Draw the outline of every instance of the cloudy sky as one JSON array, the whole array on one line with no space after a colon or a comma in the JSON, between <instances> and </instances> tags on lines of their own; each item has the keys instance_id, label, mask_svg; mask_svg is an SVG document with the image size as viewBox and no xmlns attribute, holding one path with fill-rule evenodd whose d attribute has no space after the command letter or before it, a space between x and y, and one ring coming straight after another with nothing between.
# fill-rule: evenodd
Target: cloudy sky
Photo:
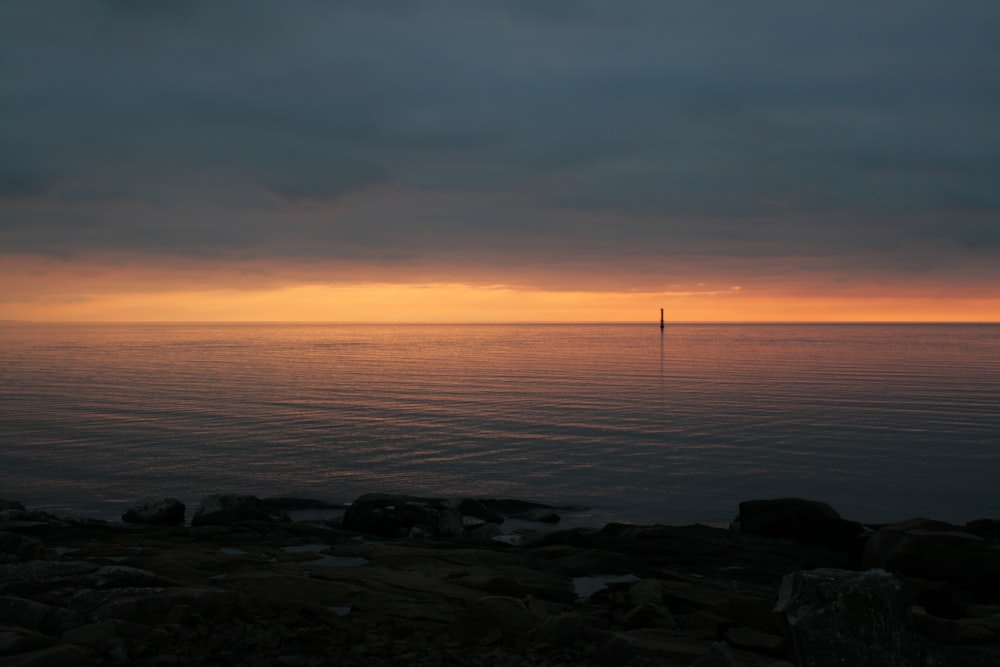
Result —
<instances>
[{"instance_id":1,"label":"cloudy sky","mask_svg":"<svg viewBox=\"0 0 1000 667\"><path fill-rule=\"evenodd\" d=\"M637 320L660 314L682 320L827 319L1000 320L1000 4L993 2L766 2L367 0L268 2L257 0L6 0L0 8L0 319L139 320L504 320Z\"/></svg>"}]
</instances>

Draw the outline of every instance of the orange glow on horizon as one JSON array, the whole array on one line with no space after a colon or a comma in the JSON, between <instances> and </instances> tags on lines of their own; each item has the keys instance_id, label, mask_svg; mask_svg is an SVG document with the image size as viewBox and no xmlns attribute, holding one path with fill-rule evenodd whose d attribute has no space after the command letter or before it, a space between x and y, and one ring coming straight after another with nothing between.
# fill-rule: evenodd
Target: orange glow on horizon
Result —
<instances>
[{"instance_id":1,"label":"orange glow on horizon","mask_svg":"<svg viewBox=\"0 0 1000 667\"><path fill-rule=\"evenodd\" d=\"M609 292L557 291L499 286L477 286L457 284L396 285L370 284L350 286L308 285L267 289L181 290L158 292L111 292L0 305L0 319L47 321L107 322L194 321L432 323L521 322L637 322L657 320L662 306L668 321L681 322L1000 322L1000 298L883 297L774 295L734 287L717 291Z\"/></svg>"},{"instance_id":2,"label":"orange glow on horizon","mask_svg":"<svg viewBox=\"0 0 1000 667\"><path fill-rule=\"evenodd\" d=\"M894 276L853 276L849 282L831 274L769 271L764 275L716 261L711 282L703 268L673 269L675 274L689 273L700 277L690 281L664 280L660 289L632 290L629 285L652 282L649 276L638 279L594 272L536 276L534 286L452 280L414 282L401 275L380 281L323 278L324 266L257 263L203 263L115 258L50 259L0 254L0 320L95 322L215 321L455 323L500 322L658 322L660 307L671 322L1000 322L1000 290L995 283L953 277L949 280ZM546 280L553 284L587 286L572 290L545 288Z\"/></svg>"}]
</instances>

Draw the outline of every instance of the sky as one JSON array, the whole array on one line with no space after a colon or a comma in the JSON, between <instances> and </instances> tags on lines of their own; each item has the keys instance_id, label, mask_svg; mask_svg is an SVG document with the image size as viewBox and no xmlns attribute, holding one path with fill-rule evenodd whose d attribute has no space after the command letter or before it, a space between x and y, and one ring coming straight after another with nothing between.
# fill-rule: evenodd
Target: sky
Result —
<instances>
[{"instance_id":1,"label":"sky","mask_svg":"<svg viewBox=\"0 0 1000 667\"><path fill-rule=\"evenodd\" d=\"M993 2L762 2L614 0L384 0L211 0L5 0L0 6L0 319L87 321L658 321L661 307L670 321L1000 321L1000 4Z\"/></svg>"}]
</instances>

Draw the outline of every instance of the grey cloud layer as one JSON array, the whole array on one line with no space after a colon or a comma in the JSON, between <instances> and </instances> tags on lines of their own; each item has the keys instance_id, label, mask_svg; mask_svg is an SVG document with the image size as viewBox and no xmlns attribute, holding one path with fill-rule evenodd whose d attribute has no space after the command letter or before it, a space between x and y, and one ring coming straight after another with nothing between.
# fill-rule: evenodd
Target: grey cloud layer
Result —
<instances>
[{"instance_id":1,"label":"grey cloud layer","mask_svg":"<svg viewBox=\"0 0 1000 667\"><path fill-rule=\"evenodd\" d=\"M930 242L941 244L941 264L961 263L964 251L1000 255L1000 9L993 3L888 2L872 6L786 2L755 4L633 2L240 2L4 2L0 13L0 248L56 255L99 248L206 256L230 253L416 261L447 251L516 262L598 261L600 253L641 263L644 257L714 252L745 256L824 255L898 249Z\"/></svg>"}]
</instances>

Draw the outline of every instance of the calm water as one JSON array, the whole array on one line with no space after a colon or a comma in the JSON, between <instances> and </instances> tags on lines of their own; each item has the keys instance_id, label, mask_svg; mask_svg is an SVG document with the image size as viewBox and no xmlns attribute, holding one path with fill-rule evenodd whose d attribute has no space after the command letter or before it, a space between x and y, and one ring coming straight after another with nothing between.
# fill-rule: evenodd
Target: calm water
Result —
<instances>
[{"instance_id":1,"label":"calm water","mask_svg":"<svg viewBox=\"0 0 1000 667\"><path fill-rule=\"evenodd\" d=\"M345 502L367 491L522 498L590 507L575 519L597 525L606 521L727 523L742 499L799 496L827 501L849 518L882 522L921 514L957 522L1000 513L1000 325L677 325L661 333L656 325L215 325L51 325L0 324L0 496L53 512L114 518L140 497L174 495L193 507L206 494L232 490L264 496L297 495Z\"/></svg>"}]
</instances>

